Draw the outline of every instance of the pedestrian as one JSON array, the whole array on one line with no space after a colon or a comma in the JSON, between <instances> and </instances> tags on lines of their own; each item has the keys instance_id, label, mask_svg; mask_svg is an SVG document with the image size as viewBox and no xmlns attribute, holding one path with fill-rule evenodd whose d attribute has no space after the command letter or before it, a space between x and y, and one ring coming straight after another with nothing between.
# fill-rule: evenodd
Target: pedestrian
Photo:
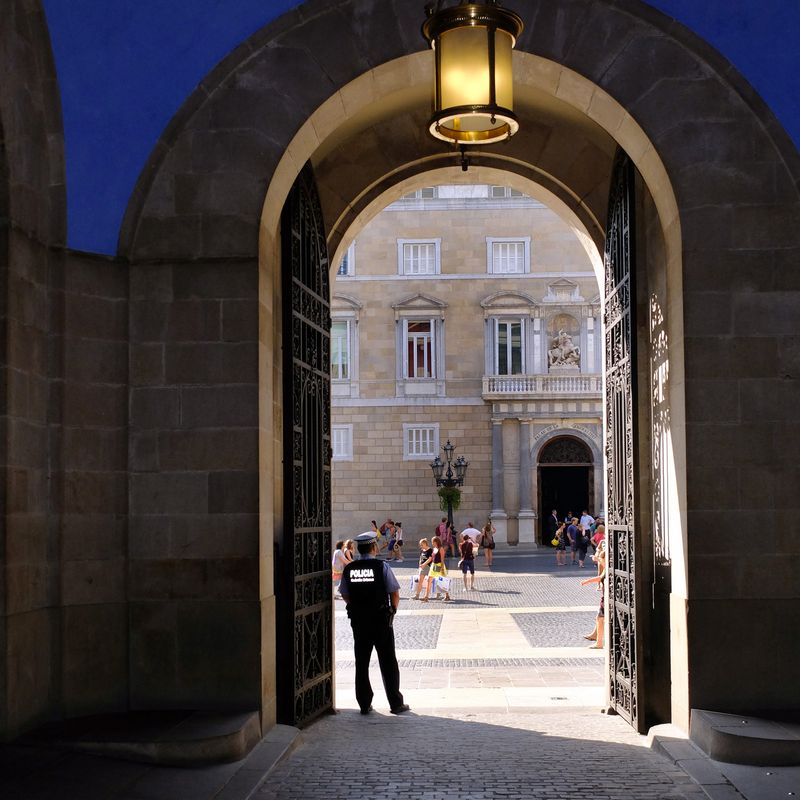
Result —
<instances>
[{"instance_id":1,"label":"pedestrian","mask_svg":"<svg viewBox=\"0 0 800 800\"><path fill-rule=\"evenodd\" d=\"M597 552L592 558L597 564L597 568L598 572L596 576L581 581L581 586L593 583L599 584L600 596L599 608L596 616L595 627L593 631L584 638L595 643L589 647L592 649L603 649L604 627L605 588L606 566L606 551L605 542L602 542L598 545Z\"/></svg>"},{"instance_id":2,"label":"pedestrian","mask_svg":"<svg viewBox=\"0 0 800 800\"><path fill-rule=\"evenodd\" d=\"M386 560L389 561L395 560L394 545L394 521L388 518L381 528L387 542L387 553Z\"/></svg>"},{"instance_id":3,"label":"pedestrian","mask_svg":"<svg viewBox=\"0 0 800 800\"><path fill-rule=\"evenodd\" d=\"M442 518L442 520L437 528L438 532L443 526L444 530L442 534L438 533L436 534L442 541L445 551L445 556L454 555L455 551L455 530L452 522L448 522L446 518Z\"/></svg>"},{"instance_id":4,"label":"pedestrian","mask_svg":"<svg viewBox=\"0 0 800 800\"><path fill-rule=\"evenodd\" d=\"M465 591L475 590L475 562L474 545L468 533L464 533L460 548L461 559L458 564L462 571Z\"/></svg>"},{"instance_id":5,"label":"pedestrian","mask_svg":"<svg viewBox=\"0 0 800 800\"><path fill-rule=\"evenodd\" d=\"M344 540L338 540L335 545L335 549L332 558L332 576L334 595L337 599L341 597L339 590L339 586L344 568L348 562L344 552Z\"/></svg>"},{"instance_id":6,"label":"pedestrian","mask_svg":"<svg viewBox=\"0 0 800 800\"><path fill-rule=\"evenodd\" d=\"M573 521L577 528L576 541L576 552L578 559L579 565L581 568L585 567L585 561L590 541L588 531L576 520Z\"/></svg>"},{"instance_id":7,"label":"pedestrian","mask_svg":"<svg viewBox=\"0 0 800 800\"><path fill-rule=\"evenodd\" d=\"M463 537L468 536L472 541L474 546L477 549L480 536L482 532L475 528L472 522L470 521L461 533L462 538L459 542L459 546L463 541Z\"/></svg>"},{"instance_id":8,"label":"pedestrian","mask_svg":"<svg viewBox=\"0 0 800 800\"><path fill-rule=\"evenodd\" d=\"M556 564L559 566L566 566L566 551L568 543L568 539L566 531L567 526L563 523L560 523L553 538L557 539L556 550Z\"/></svg>"},{"instance_id":9,"label":"pedestrian","mask_svg":"<svg viewBox=\"0 0 800 800\"><path fill-rule=\"evenodd\" d=\"M478 542L478 546L483 547L483 551L487 568L491 568L493 561L493 552L495 548L494 533L495 535L495 528L492 524L490 519L487 519L486 523L483 527Z\"/></svg>"},{"instance_id":10,"label":"pedestrian","mask_svg":"<svg viewBox=\"0 0 800 800\"><path fill-rule=\"evenodd\" d=\"M347 563L349 563L355 560L355 543L353 539L349 539L345 541L343 550Z\"/></svg>"},{"instance_id":11,"label":"pedestrian","mask_svg":"<svg viewBox=\"0 0 800 800\"><path fill-rule=\"evenodd\" d=\"M404 543L403 540L402 522L396 522L394 529L394 544L392 550L395 559L400 562L404 561L402 549Z\"/></svg>"},{"instance_id":12,"label":"pedestrian","mask_svg":"<svg viewBox=\"0 0 800 800\"><path fill-rule=\"evenodd\" d=\"M584 531L588 532L596 520L588 513L588 510L584 509L581 516L579 520L580 525L582 526Z\"/></svg>"},{"instance_id":13,"label":"pedestrian","mask_svg":"<svg viewBox=\"0 0 800 800\"><path fill-rule=\"evenodd\" d=\"M419 596L424 584L427 579L432 561L433 549L426 538L419 539L420 554L416 590L413 595L413 599L419 600Z\"/></svg>"},{"instance_id":14,"label":"pedestrian","mask_svg":"<svg viewBox=\"0 0 800 800\"><path fill-rule=\"evenodd\" d=\"M557 510L553 509L550 516L545 519L545 543L549 543L556 538L556 534L561 524L558 518Z\"/></svg>"},{"instance_id":15,"label":"pedestrian","mask_svg":"<svg viewBox=\"0 0 800 800\"><path fill-rule=\"evenodd\" d=\"M378 544L379 553L386 548L387 544L385 538L382 533L375 520L371 520L371 528L372 532L376 535L376 539Z\"/></svg>"},{"instance_id":16,"label":"pedestrian","mask_svg":"<svg viewBox=\"0 0 800 800\"><path fill-rule=\"evenodd\" d=\"M373 648L376 650L384 686L391 713L400 714L409 710L400 691L400 677L395 648L393 622L399 603L400 587L390 567L377 558L378 548L374 532L370 531L355 537L359 557L344 568L340 588L341 594L345 602L353 633L356 668L355 683L356 698L362 714L369 714L372 710L373 692L369 677L369 664Z\"/></svg>"},{"instance_id":17,"label":"pedestrian","mask_svg":"<svg viewBox=\"0 0 800 800\"><path fill-rule=\"evenodd\" d=\"M599 544L605 540L605 525L601 519L596 525L594 533L591 540L596 552L599 546Z\"/></svg>"},{"instance_id":18,"label":"pedestrian","mask_svg":"<svg viewBox=\"0 0 800 800\"><path fill-rule=\"evenodd\" d=\"M445 550L441 539L436 535L432 540L433 550L431 560L430 570L426 586L425 596L421 602L428 602L431 588L433 583L437 581L437 599L439 594L438 589L438 578L443 577L447 577L447 570L445 562ZM451 601L449 590L445 589L445 601Z\"/></svg>"},{"instance_id":19,"label":"pedestrian","mask_svg":"<svg viewBox=\"0 0 800 800\"><path fill-rule=\"evenodd\" d=\"M572 558L571 565L577 565L577 554L579 533L578 524L578 518L572 517L567 524L567 536L570 543L570 546Z\"/></svg>"}]
</instances>

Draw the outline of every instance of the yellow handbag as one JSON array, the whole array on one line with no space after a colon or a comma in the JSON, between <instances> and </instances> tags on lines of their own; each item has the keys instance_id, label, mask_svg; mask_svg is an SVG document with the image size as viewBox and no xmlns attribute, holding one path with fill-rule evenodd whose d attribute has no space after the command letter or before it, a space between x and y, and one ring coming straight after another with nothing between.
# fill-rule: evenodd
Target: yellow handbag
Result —
<instances>
[{"instance_id":1,"label":"yellow handbag","mask_svg":"<svg viewBox=\"0 0 800 800\"><path fill-rule=\"evenodd\" d=\"M551 541L551 545L555 547L558 546L559 542L559 539L557 538L553 538Z\"/></svg>"}]
</instances>

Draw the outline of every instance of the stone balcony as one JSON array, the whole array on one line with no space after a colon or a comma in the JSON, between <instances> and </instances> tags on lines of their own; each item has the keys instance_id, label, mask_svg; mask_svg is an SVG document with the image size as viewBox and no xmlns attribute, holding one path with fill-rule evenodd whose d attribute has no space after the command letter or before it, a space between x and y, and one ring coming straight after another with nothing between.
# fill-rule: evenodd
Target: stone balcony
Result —
<instances>
[{"instance_id":1,"label":"stone balcony","mask_svg":"<svg viewBox=\"0 0 800 800\"><path fill-rule=\"evenodd\" d=\"M520 400L557 398L589 398L602 396L602 374L555 375L540 374L536 375L483 376L482 399L489 401L504 399L516 399Z\"/></svg>"}]
</instances>

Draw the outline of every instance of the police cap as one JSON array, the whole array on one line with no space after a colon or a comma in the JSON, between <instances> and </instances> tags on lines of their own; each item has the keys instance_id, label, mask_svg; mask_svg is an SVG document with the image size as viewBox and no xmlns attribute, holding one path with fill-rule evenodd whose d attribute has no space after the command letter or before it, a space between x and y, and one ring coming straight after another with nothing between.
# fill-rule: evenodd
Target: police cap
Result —
<instances>
[{"instance_id":1,"label":"police cap","mask_svg":"<svg viewBox=\"0 0 800 800\"><path fill-rule=\"evenodd\" d=\"M360 534L355 537L355 541L358 545L365 546L377 542L377 538L374 532L369 531Z\"/></svg>"}]
</instances>

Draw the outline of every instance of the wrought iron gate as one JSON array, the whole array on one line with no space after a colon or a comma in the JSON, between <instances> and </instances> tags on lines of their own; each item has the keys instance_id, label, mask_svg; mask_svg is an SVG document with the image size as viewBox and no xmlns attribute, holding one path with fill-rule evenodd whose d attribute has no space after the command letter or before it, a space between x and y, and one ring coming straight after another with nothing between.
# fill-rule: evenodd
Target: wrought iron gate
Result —
<instances>
[{"instance_id":1,"label":"wrought iron gate","mask_svg":"<svg viewBox=\"0 0 800 800\"><path fill-rule=\"evenodd\" d=\"M282 219L283 368L284 530L276 557L278 588L278 715L282 723L302 726L333 706L332 671L333 654L332 595L330 564L331 542L330 401L330 320L328 259L321 209L312 170L307 164L296 181L285 204Z\"/></svg>"},{"instance_id":2,"label":"wrought iron gate","mask_svg":"<svg viewBox=\"0 0 800 800\"><path fill-rule=\"evenodd\" d=\"M637 430L636 419L636 299L634 282L635 272L635 169L627 155L620 150L615 161L610 192L605 258L605 301L604 305L606 392L605 396L607 480L607 575L609 606L606 616L607 635L610 645L610 706L641 733L645 723L643 710L640 667L642 663L640 637L637 633L637 617L641 608L640 588L637 582L637 560L640 556L640 537L636 525Z\"/></svg>"}]
</instances>

